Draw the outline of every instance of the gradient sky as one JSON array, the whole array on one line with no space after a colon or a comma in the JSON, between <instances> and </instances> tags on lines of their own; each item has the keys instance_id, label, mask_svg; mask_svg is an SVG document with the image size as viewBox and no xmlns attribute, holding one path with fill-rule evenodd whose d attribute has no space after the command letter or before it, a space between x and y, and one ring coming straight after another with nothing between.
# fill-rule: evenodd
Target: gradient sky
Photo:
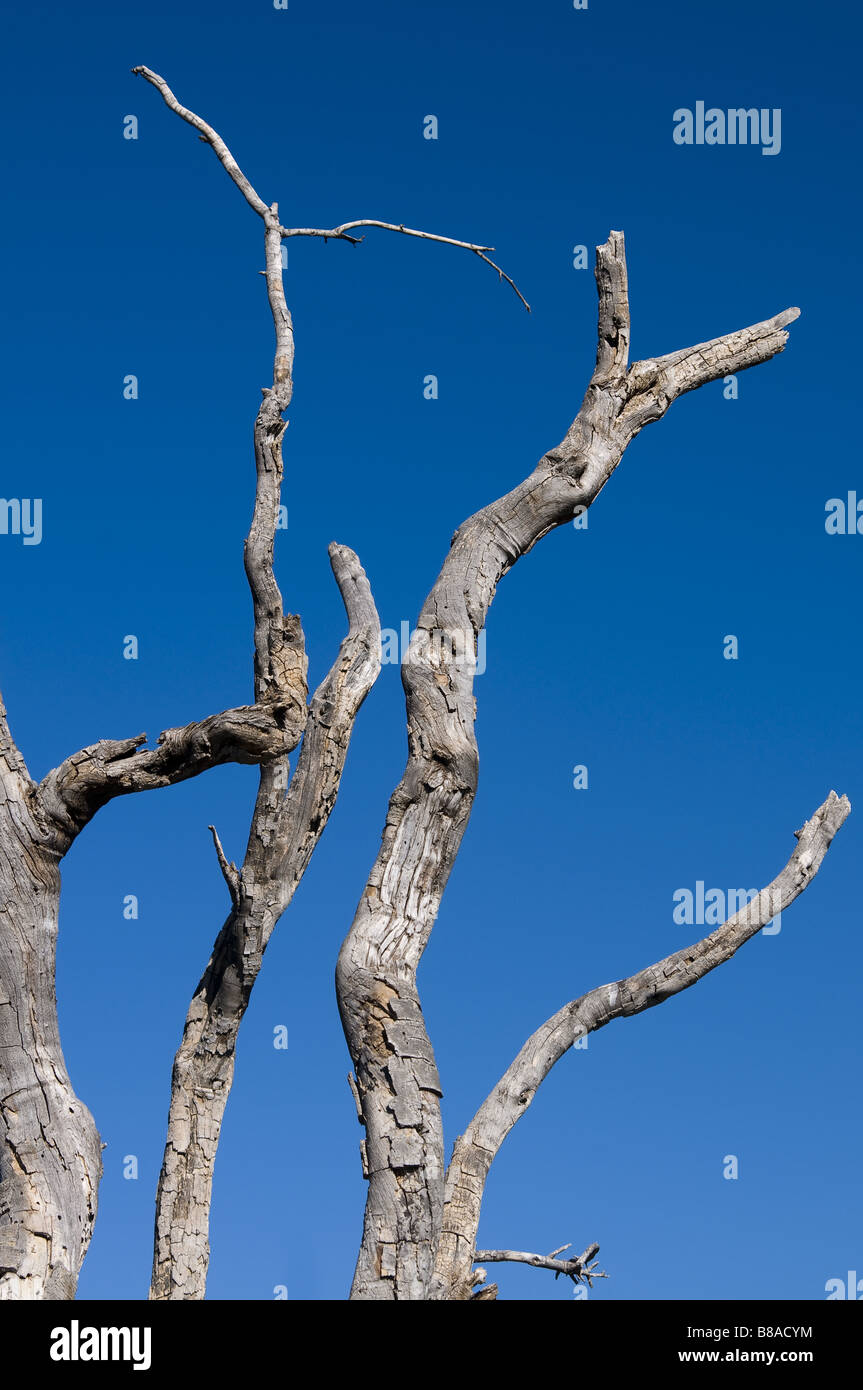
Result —
<instances>
[{"instance_id":1,"label":"gradient sky","mask_svg":"<svg viewBox=\"0 0 863 1390\"><path fill-rule=\"evenodd\" d=\"M861 712L860 535L828 536L825 503L863 486L856 432L859 160L855 103L860 12L844 3L593 0L580 12L566 0L329 1L172 3L4 6L1 85L6 203L2 237L4 497L44 499L42 544L1 535L0 679L13 732L36 778L96 738L158 732L251 699L253 629L241 553L255 489L251 426L272 360L260 224L211 154L129 68L148 64L220 132L262 196L293 226L375 217L492 245L534 312L471 255L374 231L361 247L292 241L286 280L297 346L277 568L287 607L302 614L315 685L336 654L344 620L325 549L334 538L359 551L386 627L414 620L460 520L519 481L568 429L594 364L596 299L592 271L573 268L573 248L626 231L635 358L661 354L801 305L786 353L739 378L736 401L717 382L686 397L634 443L588 520L550 535L503 581L488 620L487 671L477 680L480 795L418 981L443 1083L447 1150L530 1032L571 997L642 967L709 931L672 922L676 889L762 887L787 861L797 829L833 787L857 804L813 884L770 938L761 936L690 992L600 1032L560 1062L496 1159L484 1202L479 1244L541 1251L598 1240L608 1273L591 1298L824 1298L826 1280L863 1266L859 1191ZM387 665L358 719L337 808L295 900L273 937L244 1025L215 1177L210 1298L344 1298L356 1258L365 1192L332 973L406 755L399 670ZM62 1039L70 1073L107 1143L97 1231L78 1287L81 1297L145 1297L172 1061L188 1003L228 904L206 826L216 823L230 857L242 857L257 773L231 766L170 790L115 801L85 830L65 861L58 971ZM675 145L672 112L697 103L782 110L782 150ZM498 1266L502 1297L571 1300L573 1286L534 1269ZM139 660L122 659L124 635L139 637ZM588 765L589 789L573 789L574 765ZM439 117L439 140L423 139L425 115ZM725 635L739 637L739 660L723 659ZM126 374L139 377L139 399L123 400ZM123 919L125 895L139 897L139 919ZM439 399L423 399L426 375L439 377ZM278 1024L290 1030L287 1052L271 1045ZM138 116L138 140L123 139L125 116ZM138 1157L138 1180L123 1179L125 1156ZM728 1154L739 1158L739 1179L722 1178Z\"/></svg>"}]
</instances>

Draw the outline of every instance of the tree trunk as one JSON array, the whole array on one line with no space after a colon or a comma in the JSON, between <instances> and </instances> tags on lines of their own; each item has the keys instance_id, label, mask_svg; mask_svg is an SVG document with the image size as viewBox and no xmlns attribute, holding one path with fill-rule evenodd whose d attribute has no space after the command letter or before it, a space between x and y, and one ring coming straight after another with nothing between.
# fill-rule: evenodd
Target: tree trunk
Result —
<instances>
[{"instance_id":1,"label":"tree trunk","mask_svg":"<svg viewBox=\"0 0 863 1390\"><path fill-rule=\"evenodd\" d=\"M72 1299L93 1228L102 1168L99 1134L89 1110L77 1099L67 1073L59 1037L55 987L55 963L60 885L59 855L33 811L32 784L14 747L7 743L0 754L2 797L0 816L0 1044L3 1084L0 1099L0 1299Z\"/></svg>"},{"instance_id":2,"label":"tree trunk","mask_svg":"<svg viewBox=\"0 0 863 1390\"><path fill-rule=\"evenodd\" d=\"M629 443L646 425L661 418L677 397L719 377L766 361L784 348L797 309L694 347L629 365L630 318L623 234L614 230L597 252L596 269L599 309L596 366L579 412L559 446L545 454L525 481L469 518L457 529L437 580L424 605L402 668L408 724L408 761L402 780L391 797L380 850L340 953L336 977L340 1013L355 1072L361 1119L365 1127L364 1174L369 1182L362 1242L351 1291L353 1300L462 1299L470 1296L468 1279L435 1267L444 1224L444 1142L439 1100L441 1090L415 980L471 811L478 780L474 685L477 642L499 581L541 538L591 505L609 480Z\"/></svg>"}]
</instances>

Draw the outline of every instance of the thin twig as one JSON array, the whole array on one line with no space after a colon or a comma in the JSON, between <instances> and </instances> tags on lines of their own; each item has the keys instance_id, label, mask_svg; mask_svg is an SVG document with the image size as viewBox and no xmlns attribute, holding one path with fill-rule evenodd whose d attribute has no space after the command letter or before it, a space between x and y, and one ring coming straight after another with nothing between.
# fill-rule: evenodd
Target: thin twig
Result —
<instances>
[{"instance_id":1,"label":"thin twig","mask_svg":"<svg viewBox=\"0 0 863 1390\"><path fill-rule=\"evenodd\" d=\"M595 1269L595 1258L600 1248L598 1243L593 1243L578 1257L567 1260L559 1260L553 1257L563 1250L570 1248L571 1243L546 1256L525 1252L510 1250L476 1250L474 1256L474 1263L503 1262L525 1263L533 1267L546 1269L554 1272L556 1279L562 1274L570 1278L576 1283L586 1282L592 1288L592 1278L609 1278L608 1273Z\"/></svg>"},{"instance_id":2,"label":"thin twig","mask_svg":"<svg viewBox=\"0 0 863 1390\"><path fill-rule=\"evenodd\" d=\"M232 860L229 864L217 831L214 825L209 825L209 829L212 835L217 856L222 873L229 890L234 907L238 906L240 897L240 877L236 865Z\"/></svg>"},{"instance_id":3,"label":"thin twig","mask_svg":"<svg viewBox=\"0 0 863 1390\"><path fill-rule=\"evenodd\" d=\"M374 227L458 247L472 252L496 271L500 279L508 283L530 313L530 306L513 280L487 255L494 247L481 245L373 219L361 219L344 223L332 229L286 228L278 224L277 204L267 205L244 174L223 140L208 123L180 103L163 77L142 65L132 68L133 73L143 77L159 91L168 107L199 132L200 138L211 146L225 169L255 212L283 239L299 236L343 240L357 246L364 238L351 236L350 232L361 227ZM273 278L270 272L267 280L272 291ZM274 318L278 310L273 306Z\"/></svg>"},{"instance_id":4,"label":"thin twig","mask_svg":"<svg viewBox=\"0 0 863 1390\"><path fill-rule=\"evenodd\" d=\"M300 236L321 238L326 241L331 239L344 240L356 245L365 239L350 236L348 232L360 227L372 227L445 244L468 250L490 265L498 273L499 278L508 282L529 313L530 306L511 277L492 261L487 253L494 250L494 246L485 246L464 241L407 227L403 224L396 224L370 219L361 219L341 224L333 229L295 228L279 227L280 235L284 238Z\"/></svg>"}]
</instances>

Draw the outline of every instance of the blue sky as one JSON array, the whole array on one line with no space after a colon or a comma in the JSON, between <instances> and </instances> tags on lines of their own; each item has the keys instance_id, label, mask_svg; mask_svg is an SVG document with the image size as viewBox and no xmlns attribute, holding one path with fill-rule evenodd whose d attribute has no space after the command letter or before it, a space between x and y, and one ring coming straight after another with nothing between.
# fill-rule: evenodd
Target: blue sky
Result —
<instances>
[{"instance_id":1,"label":"blue sky","mask_svg":"<svg viewBox=\"0 0 863 1390\"><path fill-rule=\"evenodd\" d=\"M443 1081L447 1150L530 1032L570 997L636 970L704 933L671 920L676 889L761 887L786 863L796 830L834 787L857 805L813 884L781 923L684 996L602 1031L561 1061L497 1158L485 1197L480 1244L541 1251L598 1240L609 1278L591 1298L824 1298L824 1282L863 1265L859 1196L861 684L859 601L863 535L827 536L825 503L863 486L856 432L857 11L846 5L733 0L721 7L629 0L438 3L192 3L50 5L5 12L1 92L7 201L2 225L4 497L44 499L41 544L1 535L0 678L14 735L37 778L85 743L178 725L251 698L252 629L241 551L253 499L252 419L272 365L260 224L209 152L129 68L146 63L219 130L260 193L293 226L375 217L494 245L534 312L468 254L372 231L362 247L292 241L286 283L298 343L277 568L287 607L302 613L314 683L328 669L344 629L325 549L334 538L359 551L386 627L414 620L460 520L522 478L569 427L594 364L595 294L592 271L573 269L573 248L626 231L635 357L658 355L801 305L786 353L739 378L736 401L717 382L685 398L634 443L588 520L548 536L503 582L488 619L487 670L477 681L481 790L418 981ZM332 974L406 754L399 671L386 666L358 720L338 805L295 901L274 936L244 1025L216 1173L209 1297L344 1298L359 1242L365 1189ZM230 857L242 856L257 773L223 768L174 789L120 800L99 813L65 860L58 973L63 1044L71 1075L107 1141L100 1218L79 1288L82 1297L145 1297L172 1060L188 1002L228 906L206 825L216 823ZM782 110L782 148L675 145L672 112L697 103ZM535 1270L499 1267L502 1296L569 1300L572 1286ZM139 660L122 659L124 635L138 635ZM573 789L574 765L588 765L589 789ZM739 637L739 660L723 659L725 635ZM123 919L125 895L139 897L139 920ZM423 139L425 115L438 115L439 139ZM271 1046L276 1025L289 1027L288 1051ZM138 1181L122 1178L125 1155L138 1157ZM423 399L426 375L439 377L439 399ZM722 1178L728 1154L739 1158L738 1180ZM138 140L122 138L128 114L138 116ZM122 398L131 372L140 398Z\"/></svg>"}]
</instances>

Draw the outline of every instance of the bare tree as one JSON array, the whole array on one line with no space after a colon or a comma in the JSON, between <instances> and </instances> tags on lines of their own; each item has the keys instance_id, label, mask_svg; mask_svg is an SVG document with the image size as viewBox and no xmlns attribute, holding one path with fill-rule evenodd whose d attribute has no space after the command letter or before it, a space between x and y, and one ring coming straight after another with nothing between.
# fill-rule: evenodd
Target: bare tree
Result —
<instances>
[{"instance_id":1,"label":"bare tree","mask_svg":"<svg viewBox=\"0 0 863 1390\"><path fill-rule=\"evenodd\" d=\"M408 720L408 761L402 780L392 795L380 850L338 960L337 991L344 1030L354 1064L363 1126L363 1166L369 1182L363 1236L351 1296L364 1299L465 1299L472 1296L476 1233L484 1182L495 1152L553 1064L582 1033L662 1001L720 964L806 887L851 805L833 792L798 834L798 847L782 874L746 910L701 942L624 981L602 987L568 1005L531 1038L456 1145L447 1169L440 1109L441 1088L415 979L474 802L478 771L473 684L475 660L452 659L477 640L499 581L542 537L594 501L615 470L628 444L644 426L661 418L676 397L718 378L764 363L783 349L796 307L750 327L665 356L629 364L630 319L623 234L613 231L595 255L599 306L596 366L579 411L561 444L543 456L524 482L462 523L421 613L403 671ZM486 1260L509 1257L501 1251L482 1253ZM515 1255L542 1266L544 1257Z\"/></svg>"},{"instance_id":2,"label":"bare tree","mask_svg":"<svg viewBox=\"0 0 863 1390\"><path fill-rule=\"evenodd\" d=\"M256 499L244 555L255 628L254 703L163 733L150 749L145 736L90 744L35 785L12 738L0 704L0 1064L0 1298L72 1298L96 1214L102 1151L94 1120L75 1095L64 1064L57 1025L55 967L60 860L96 810L117 795L167 786L227 761L260 764L259 785L243 864L229 863L215 828L210 827L231 907L192 1001L173 1069L167 1139L158 1190L151 1299L199 1299L205 1296L213 1167L232 1078L238 1031L270 937L304 873L334 804L356 714L380 669L380 628L368 581L354 552L332 544L329 557L350 623L335 662L309 703L303 630L298 616L285 613L273 569L273 549L283 471L282 440L292 391L293 331L282 283L281 242L296 235L358 243L353 231L370 226L460 247L490 265L528 307L516 284L490 259L488 247L367 218L326 229L282 227L277 204L262 201L215 130L180 104L161 76L139 67L172 111L197 130L264 224L267 292L276 338L273 375L255 418ZM336 966L338 1003L356 1076L349 1077L365 1138L360 1147L369 1194L352 1298L481 1301L497 1296L478 1263L523 1262L587 1284L600 1277L595 1241L578 1257L475 1248L483 1190L494 1155L556 1061L584 1034L661 1002L719 966L807 887L851 806L832 793L800 831L788 864L754 901L703 940L628 978L582 994L536 1030L479 1109L445 1165L438 1075L417 992L416 975L478 787L473 685L477 640L499 580L540 538L596 499L634 436L687 390L767 361L784 347L796 309L710 342L628 366L629 314L623 235L615 231L597 252L599 327L596 367L572 428L518 487L462 523L422 612L403 666L408 722L408 766L390 801L382 844ZM288 755L303 741L292 777Z\"/></svg>"},{"instance_id":3,"label":"bare tree","mask_svg":"<svg viewBox=\"0 0 863 1390\"><path fill-rule=\"evenodd\" d=\"M289 783L288 756L263 765L244 863L239 870L227 861L215 829L210 826L233 905L190 1005L183 1038L175 1059L167 1137L157 1196L156 1229L151 1299L202 1299L209 1261L209 1216L214 1162L232 1078L237 1034L272 931L294 894L334 805L355 714L378 674L381 662L380 627L367 580L354 553L343 547L330 546L331 560L351 625L335 664L312 700L296 770ZM206 121L181 105L163 77L142 66L132 70L157 88L168 108L198 131L264 224L267 292L277 338L272 388L265 390L254 431L258 482L254 517L246 544L246 568L255 610L255 698L264 699L287 653L291 671L306 675L299 619L283 619L281 599L272 571L273 545L283 467L281 444L285 426L282 416L291 401L294 342L291 317L285 301L281 253L281 240L296 236L359 242L351 233L361 227L374 227L466 249L491 266L529 308L515 284L487 255L493 248L367 218L331 229L285 228L279 222L277 202L268 206L257 194L220 136Z\"/></svg>"}]
</instances>

